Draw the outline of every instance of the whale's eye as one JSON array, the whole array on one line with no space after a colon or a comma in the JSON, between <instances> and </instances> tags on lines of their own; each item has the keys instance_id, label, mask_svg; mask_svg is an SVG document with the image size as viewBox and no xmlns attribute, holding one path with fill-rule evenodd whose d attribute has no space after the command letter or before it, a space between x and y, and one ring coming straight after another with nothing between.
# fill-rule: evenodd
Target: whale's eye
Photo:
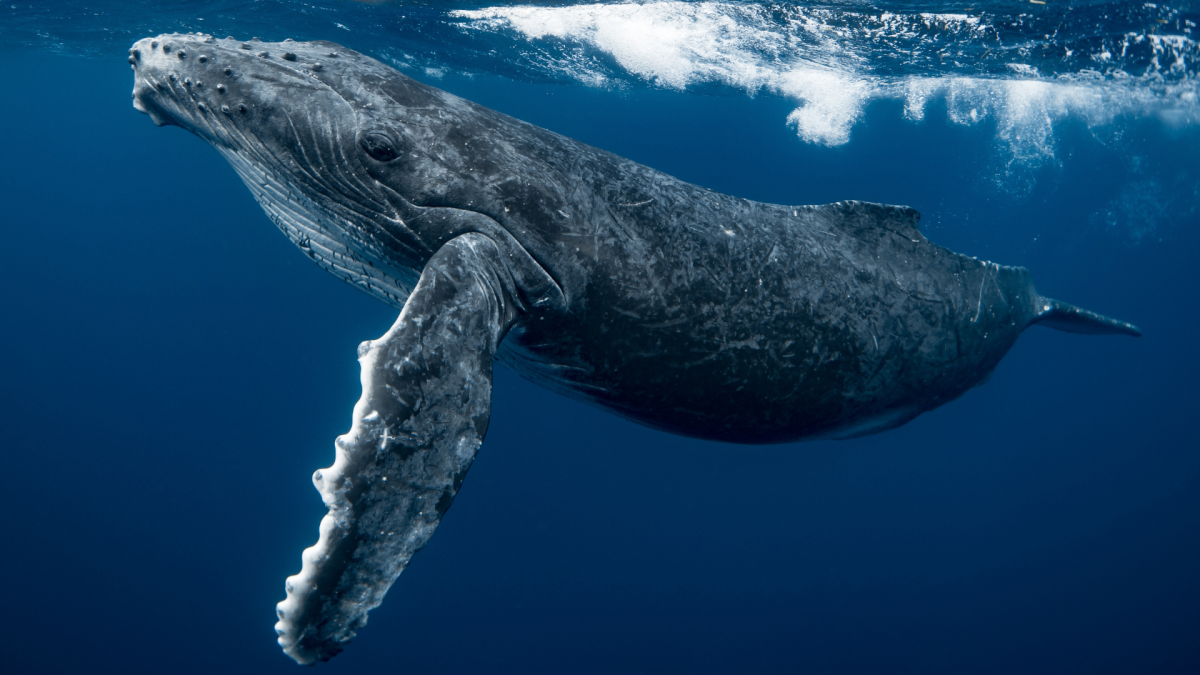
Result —
<instances>
[{"instance_id":1,"label":"whale's eye","mask_svg":"<svg viewBox=\"0 0 1200 675\"><path fill-rule=\"evenodd\" d=\"M361 133L359 143L365 152L378 161L383 162L389 162L399 157L399 150L397 144L388 134L378 131Z\"/></svg>"}]
</instances>

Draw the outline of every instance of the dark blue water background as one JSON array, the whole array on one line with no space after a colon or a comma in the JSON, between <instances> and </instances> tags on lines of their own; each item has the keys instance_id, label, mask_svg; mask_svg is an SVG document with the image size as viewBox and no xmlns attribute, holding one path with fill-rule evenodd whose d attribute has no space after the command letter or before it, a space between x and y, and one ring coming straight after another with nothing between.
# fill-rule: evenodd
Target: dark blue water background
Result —
<instances>
[{"instance_id":1,"label":"dark blue water background","mask_svg":"<svg viewBox=\"0 0 1200 675\"><path fill-rule=\"evenodd\" d=\"M986 385L896 431L857 440L756 447L699 442L654 432L539 389L502 369L497 372L491 430L455 506L348 650L318 670L329 672L511 673L951 673L1200 672L1200 444L1197 440L1200 314L1199 128L1131 114L1100 131L1069 115L1055 124L1055 161L1006 168L994 120L967 127L947 121L947 102L935 100L920 123L904 119L901 100L872 101L841 146L805 143L781 121L797 104L786 96L628 86L595 87L482 67L470 77L455 69L427 81L473 100L720 191L775 203L814 203L851 198L913 205L930 239L961 252L1031 269L1042 292L1141 325L1141 340L1028 330ZM332 461L334 437L346 431L359 390L356 345L387 330L395 312L315 267L278 234L226 163L203 142L176 128L158 129L130 107L126 41L80 38L52 50L33 41L0 51L0 242L0 457L3 461L0 630L7 673L297 673L273 641L274 608L324 512L310 475ZM371 52L349 32L323 35L298 19L296 33L262 33L266 39L326 37ZM71 15L61 25L92 26Z\"/></svg>"}]
</instances>

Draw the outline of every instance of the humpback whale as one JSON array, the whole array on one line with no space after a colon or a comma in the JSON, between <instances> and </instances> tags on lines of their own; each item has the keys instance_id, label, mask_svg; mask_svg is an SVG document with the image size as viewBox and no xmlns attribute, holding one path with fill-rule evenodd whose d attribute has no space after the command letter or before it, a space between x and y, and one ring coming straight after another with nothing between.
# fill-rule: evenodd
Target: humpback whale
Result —
<instances>
[{"instance_id":1,"label":"humpback whale","mask_svg":"<svg viewBox=\"0 0 1200 675\"><path fill-rule=\"evenodd\" d=\"M850 201L815 206L766 204L714 192L422 84L367 56L327 41L267 43L197 34L166 34L137 41L127 57L134 71L133 105L159 125L177 125L204 139L226 158L279 229L319 266L400 310L387 334L360 345L362 396L353 409L352 428L335 441L335 461L312 478L329 511L277 609L279 644L299 664L328 659L340 652L434 530L459 490L488 428L493 364L498 361L538 384L648 426L678 434L735 443L773 443L859 436L897 427L984 382L1024 329L1036 324L1077 333L1140 335L1137 327L1038 294L1027 270L961 256L924 238L914 208Z\"/></svg>"}]
</instances>

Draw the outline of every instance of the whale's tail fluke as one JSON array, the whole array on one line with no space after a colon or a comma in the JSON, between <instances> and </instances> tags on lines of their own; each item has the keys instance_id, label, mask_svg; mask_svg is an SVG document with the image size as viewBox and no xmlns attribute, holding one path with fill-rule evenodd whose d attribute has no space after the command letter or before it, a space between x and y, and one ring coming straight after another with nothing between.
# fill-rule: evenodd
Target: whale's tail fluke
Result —
<instances>
[{"instance_id":1,"label":"whale's tail fluke","mask_svg":"<svg viewBox=\"0 0 1200 675\"><path fill-rule=\"evenodd\" d=\"M1137 337L1141 336L1141 331L1136 325L1107 317L1064 302L1042 297L1038 302L1037 312L1029 324L1040 324L1060 331L1084 334L1122 334Z\"/></svg>"}]
</instances>

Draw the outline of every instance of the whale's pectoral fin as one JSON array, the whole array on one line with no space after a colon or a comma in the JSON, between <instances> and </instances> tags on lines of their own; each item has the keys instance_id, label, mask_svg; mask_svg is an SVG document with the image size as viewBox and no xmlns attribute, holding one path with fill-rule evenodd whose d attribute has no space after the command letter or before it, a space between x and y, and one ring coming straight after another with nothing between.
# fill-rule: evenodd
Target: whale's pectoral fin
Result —
<instances>
[{"instance_id":1,"label":"whale's pectoral fin","mask_svg":"<svg viewBox=\"0 0 1200 675\"><path fill-rule=\"evenodd\" d=\"M315 472L314 481L330 511L321 522L319 543L303 552L303 571L287 580L287 598L279 604L277 630L283 650L301 664L332 658L351 639L416 552L424 546L451 503L485 435L489 419L493 355L513 319L511 282L494 241L474 232L452 239L430 259L394 326L381 338L359 347L363 393L354 410L352 430L336 441L336 460L332 467Z\"/></svg>"}]
</instances>

